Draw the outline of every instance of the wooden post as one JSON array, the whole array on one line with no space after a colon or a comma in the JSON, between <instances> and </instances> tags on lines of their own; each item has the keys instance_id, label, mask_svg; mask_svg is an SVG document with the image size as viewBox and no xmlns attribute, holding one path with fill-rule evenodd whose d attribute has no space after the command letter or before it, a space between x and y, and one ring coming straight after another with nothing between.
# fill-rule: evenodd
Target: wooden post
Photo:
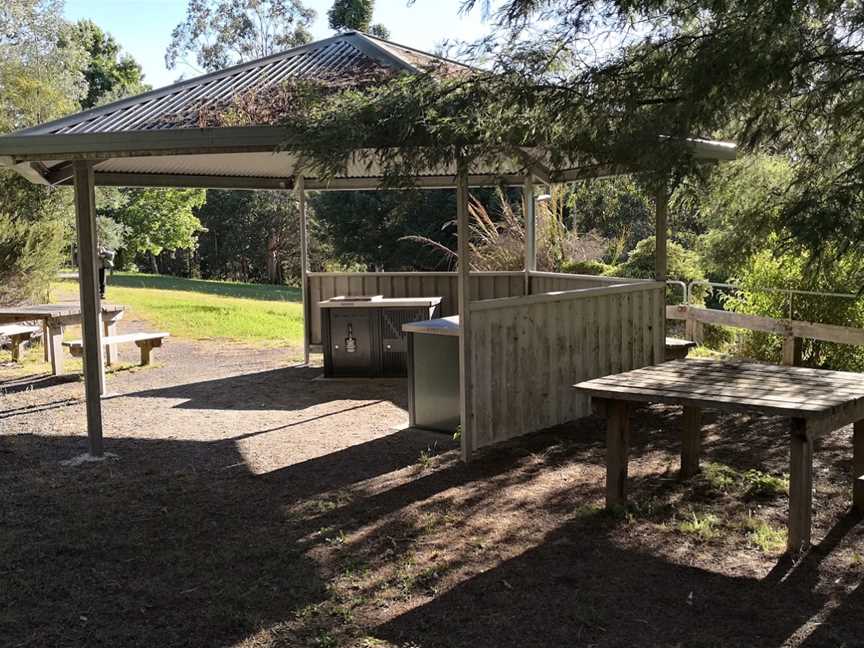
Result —
<instances>
[{"instance_id":1,"label":"wooden post","mask_svg":"<svg viewBox=\"0 0 864 648\"><path fill-rule=\"evenodd\" d=\"M788 535L787 548L789 552L797 552L808 548L810 543L812 518L812 475L813 441L807 429L806 419L792 419L791 426L791 438Z\"/></svg>"},{"instance_id":2,"label":"wooden post","mask_svg":"<svg viewBox=\"0 0 864 648\"><path fill-rule=\"evenodd\" d=\"M655 281L666 283L668 270L667 250L668 226L668 195L667 182L665 177L655 196ZM661 339L665 339L666 335L667 320L665 314L665 289L660 307L664 309L663 315L660 319L662 330ZM656 362L661 363L665 361L665 345L660 345L660 357Z\"/></svg>"},{"instance_id":3,"label":"wooden post","mask_svg":"<svg viewBox=\"0 0 864 648\"><path fill-rule=\"evenodd\" d=\"M783 340L783 365L790 366L800 366L802 363L802 339L791 336L785 336Z\"/></svg>"},{"instance_id":4,"label":"wooden post","mask_svg":"<svg viewBox=\"0 0 864 648\"><path fill-rule=\"evenodd\" d=\"M297 178L295 188L298 196L299 218L300 255L301 277L301 287L304 337L304 364L308 366L310 362L310 306L307 302L308 296L307 276L308 268L307 210L304 175Z\"/></svg>"},{"instance_id":5,"label":"wooden post","mask_svg":"<svg viewBox=\"0 0 864 648\"><path fill-rule=\"evenodd\" d=\"M698 473L702 439L701 422L701 408L685 406L683 410L681 437L682 441L680 475L681 479L687 479Z\"/></svg>"},{"instance_id":6,"label":"wooden post","mask_svg":"<svg viewBox=\"0 0 864 648\"><path fill-rule=\"evenodd\" d=\"M864 513L864 420L860 420L854 423L853 440L853 506L859 513Z\"/></svg>"},{"instance_id":7,"label":"wooden post","mask_svg":"<svg viewBox=\"0 0 864 648\"><path fill-rule=\"evenodd\" d=\"M626 502L626 483L628 471L629 436L630 424L628 410L628 403L624 401L611 401L606 404L607 424L606 448L607 462L606 491L606 503L607 509Z\"/></svg>"},{"instance_id":8,"label":"wooden post","mask_svg":"<svg viewBox=\"0 0 864 648\"><path fill-rule=\"evenodd\" d=\"M76 217L78 238L79 284L81 310L87 425L90 455L97 457L103 456L103 440L101 398L104 381L101 338L101 309L98 285L96 224L93 162L88 161L74 161L73 165ZM55 346L53 355L59 355L60 351Z\"/></svg>"},{"instance_id":9,"label":"wooden post","mask_svg":"<svg viewBox=\"0 0 864 648\"><path fill-rule=\"evenodd\" d=\"M457 165L457 228L458 262L458 303L460 322L459 351L460 371L460 394L461 452L462 460L466 462L470 461L474 446L474 442L470 406L471 395L470 338L470 232L468 218L468 170L466 161L460 156Z\"/></svg>"},{"instance_id":10,"label":"wooden post","mask_svg":"<svg viewBox=\"0 0 864 648\"><path fill-rule=\"evenodd\" d=\"M61 324L55 322L46 324L46 335L48 339L48 343L49 353L52 370L52 375L58 376L63 374L64 370L64 360L62 343L64 328Z\"/></svg>"},{"instance_id":11,"label":"wooden post","mask_svg":"<svg viewBox=\"0 0 864 648\"><path fill-rule=\"evenodd\" d=\"M118 345L107 344L104 349L105 359L105 364L110 367L114 362L118 360ZM105 337L111 337L116 335L117 329L115 320L105 320L103 323L103 332Z\"/></svg>"},{"instance_id":12,"label":"wooden post","mask_svg":"<svg viewBox=\"0 0 864 648\"><path fill-rule=\"evenodd\" d=\"M666 282L668 271L667 250L668 228L668 192L665 179L662 185L657 191L655 198L655 280L659 282Z\"/></svg>"},{"instance_id":13,"label":"wooden post","mask_svg":"<svg viewBox=\"0 0 864 648\"><path fill-rule=\"evenodd\" d=\"M534 192L534 187L533 176L530 174L526 176L523 187L523 209L525 224L525 258L524 262L525 278L525 295L531 295L531 272L536 271L537 267L536 232L536 204Z\"/></svg>"}]
</instances>

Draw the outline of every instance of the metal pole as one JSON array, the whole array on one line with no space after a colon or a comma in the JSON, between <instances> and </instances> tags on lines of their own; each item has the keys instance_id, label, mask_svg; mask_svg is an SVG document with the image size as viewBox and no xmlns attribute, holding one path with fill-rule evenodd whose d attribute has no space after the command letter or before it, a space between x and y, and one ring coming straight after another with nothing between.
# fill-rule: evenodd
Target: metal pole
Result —
<instances>
[{"instance_id":1,"label":"metal pole","mask_svg":"<svg viewBox=\"0 0 864 648\"><path fill-rule=\"evenodd\" d=\"M473 438L473 430L470 424L471 377L470 357L470 256L468 210L468 177L467 164L461 156L458 161L457 184L457 228L458 250L458 301L460 321L459 353L460 365L460 388L461 456L463 461L469 461L474 447Z\"/></svg>"},{"instance_id":2,"label":"metal pole","mask_svg":"<svg viewBox=\"0 0 864 648\"><path fill-rule=\"evenodd\" d=\"M76 160L73 164L73 174L78 242L79 283L82 329L87 425L90 456L98 457L103 456L103 438L101 401L103 374L101 335L101 307L98 286L95 202L93 162Z\"/></svg>"},{"instance_id":3,"label":"metal pole","mask_svg":"<svg viewBox=\"0 0 864 648\"><path fill-rule=\"evenodd\" d=\"M298 196L299 211L301 284L304 342L304 364L308 366L310 362L310 307L307 303L308 293L307 279L308 265L307 215L306 206L305 178L300 175L297 179L296 189Z\"/></svg>"}]
</instances>

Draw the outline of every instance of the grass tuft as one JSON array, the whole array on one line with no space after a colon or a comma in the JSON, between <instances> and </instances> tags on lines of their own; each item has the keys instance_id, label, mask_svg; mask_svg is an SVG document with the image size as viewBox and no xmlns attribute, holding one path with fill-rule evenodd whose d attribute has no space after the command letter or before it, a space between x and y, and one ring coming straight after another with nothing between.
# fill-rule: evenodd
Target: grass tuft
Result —
<instances>
[{"instance_id":1,"label":"grass tuft","mask_svg":"<svg viewBox=\"0 0 864 648\"><path fill-rule=\"evenodd\" d=\"M719 535L719 531L718 527L719 519L716 515L709 513L700 514L693 511L690 518L684 521L680 522L677 526L678 531L684 534L695 536L702 540L706 541L715 538Z\"/></svg>"},{"instance_id":2,"label":"grass tuft","mask_svg":"<svg viewBox=\"0 0 864 648\"><path fill-rule=\"evenodd\" d=\"M758 548L764 553L768 555L780 555L786 550L787 533L786 529L775 527L749 513L743 521L742 526L747 532L747 537L748 541Z\"/></svg>"}]
</instances>

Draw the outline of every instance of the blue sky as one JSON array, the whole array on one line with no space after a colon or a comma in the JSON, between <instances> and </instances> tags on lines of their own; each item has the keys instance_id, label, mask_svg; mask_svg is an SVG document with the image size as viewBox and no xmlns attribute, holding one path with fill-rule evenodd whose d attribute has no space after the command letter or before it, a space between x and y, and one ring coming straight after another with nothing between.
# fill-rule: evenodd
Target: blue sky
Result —
<instances>
[{"instance_id":1,"label":"blue sky","mask_svg":"<svg viewBox=\"0 0 864 648\"><path fill-rule=\"evenodd\" d=\"M196 74L187 69L167 70L164 65L164 54L170 39L171 30L185 17L186 0L66 0L65 15L69 20L90 19L112 34L121 44L143 67L146 81L155 87L171 84L182 74L189 78ZM417 0L412 6L408 6L408 0L376 0L374 21L384 23L389 30L393 41L425 50L432 50L444 40L474 40L487 32L478 8L465 17L458 13L462 0ZM326 13L333 0L308 0L304 3L319 13L312 31L316 39L327 37L332 33L327 24Z\"/></svg>"}]
</instances>

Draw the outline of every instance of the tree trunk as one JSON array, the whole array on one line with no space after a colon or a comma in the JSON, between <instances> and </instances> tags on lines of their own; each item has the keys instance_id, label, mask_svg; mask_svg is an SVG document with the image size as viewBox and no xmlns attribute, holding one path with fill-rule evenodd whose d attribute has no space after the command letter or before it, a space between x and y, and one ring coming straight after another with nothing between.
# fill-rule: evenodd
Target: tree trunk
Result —
<instances>
[{"instance_id":1,"label":"tree trunk","mask_svg":"<svg viewBox=\"0 0 864 648\"><path fill-rule=\"evenodd\" d=\"M151 269L154 274L160 274L156 256L152 252L148 252L151 264Z\"/></svg>"}]
</instances>

